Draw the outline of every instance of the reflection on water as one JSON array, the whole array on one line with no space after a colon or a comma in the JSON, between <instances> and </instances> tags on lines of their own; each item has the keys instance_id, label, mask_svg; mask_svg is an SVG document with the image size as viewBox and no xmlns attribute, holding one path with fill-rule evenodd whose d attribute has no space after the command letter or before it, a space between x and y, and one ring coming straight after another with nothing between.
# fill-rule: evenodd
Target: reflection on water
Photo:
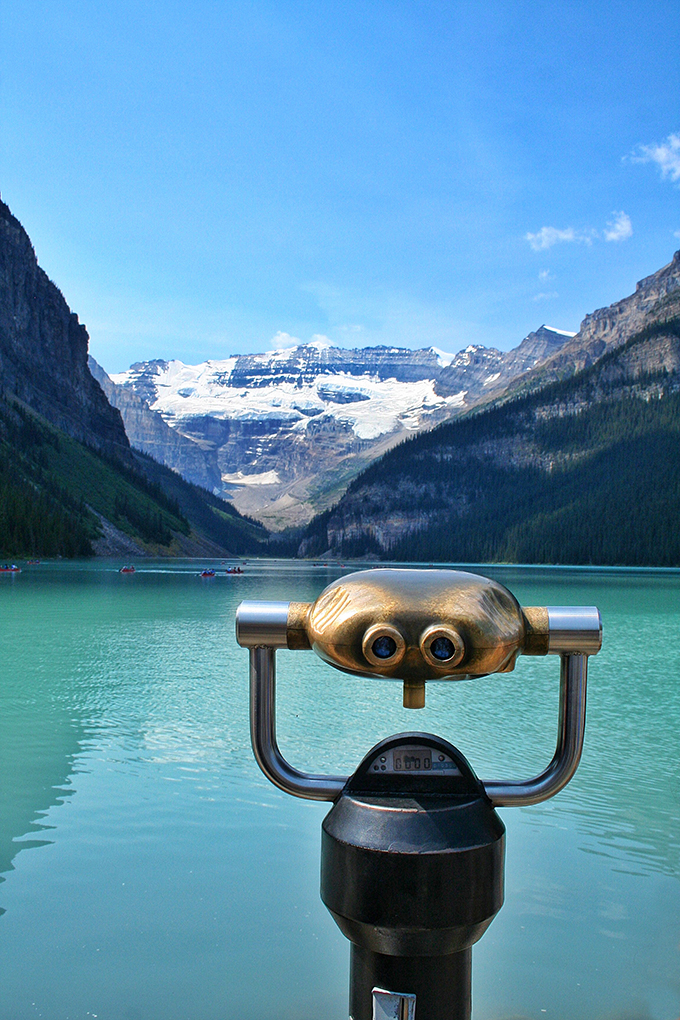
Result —
<instances>
[{"instance_id":1,"label":"reflection on water","mask_svg":"<svg viewBox=\"0 0 680 1020\"><path fill-rule=\"evenodd\" d=\"M0 882L4 880L3 873L13 869L12 860L20 850L46 845L51 842L48 831L54 827L43 821L50 808L63 803L64 798L72 794L71 779L75 758L82 748L84 734L75 720L48 700L47 705L38 693L30 702L10 694L5 687L3 698L2 738L0 742L0 773L2 780L0 791ZM41 838L32 838L39 833Z\"/></svg>"},{"instance_id":2,"label":"reflection on water","mask_svg":"<svg viewBox=\"0 0 680 1020\"><path fill-rule=\"evenodd\" d=\"M326 807L290 799L266 783L251 759L247 722L247 655L234 644L232 616L241 598L312 600L338 571L292 563L251 563L243 576L200 579L196 563L145 563L130 578L119 575L115 564L46 564L0 582L0 869L7 879L0 888L1 1020L30 1018L217 1018L307 1020L346 1018L347 947L318 899L319 826ZM677 737L680 720L680 573L657 571L609 571L496 567L480 570L507 584L524 604L597 604L604 614L604 649L591 663L586 751L575 779L558 798L534 808L502 811L508 830L506 905L474 952L475 1018L483 1020L536 1017L677 1020L680 1009L680 774ZM555 748L558 660L522 660L514 673L468 683L429 685L426 710L415 715L402 709L399 683L360 680L329 670L310 653L280 653L279 730L285 753L300 767L323 771L351 771L376 739L412 727L440 733L457 743L483 778L520 778L542 769Z\"/></svg>"}]
</instances>

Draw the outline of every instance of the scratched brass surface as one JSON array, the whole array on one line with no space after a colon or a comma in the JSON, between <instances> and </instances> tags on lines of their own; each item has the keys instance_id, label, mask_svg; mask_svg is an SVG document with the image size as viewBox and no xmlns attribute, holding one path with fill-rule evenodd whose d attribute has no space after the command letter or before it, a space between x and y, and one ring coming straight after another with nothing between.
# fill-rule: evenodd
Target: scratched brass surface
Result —
<instances>
[{"instance_id":1,"label":"scratched brass surface","mask_svg":"<svg viewBox=\"0 0 680 1020\"><path fill-rule=\"evenodd\" d=\"M526 626L522 610L514 596L503 585L478 575L450 570L375 569L347 575L329 585L306 612L298 604L296 615L298 626L303 625L310 645L321 658L343 671L366 676L373 675L415 682L439 679L457 679L511 670L525 640ZM404 638L394 656L382 662L370 652L366 635L370 631L370 641L380 636L382 627L388 637L396 631ZM438 662L430 652L433 634L450 638L455 651L449 661Z\"/></svg>"}]
</instances>

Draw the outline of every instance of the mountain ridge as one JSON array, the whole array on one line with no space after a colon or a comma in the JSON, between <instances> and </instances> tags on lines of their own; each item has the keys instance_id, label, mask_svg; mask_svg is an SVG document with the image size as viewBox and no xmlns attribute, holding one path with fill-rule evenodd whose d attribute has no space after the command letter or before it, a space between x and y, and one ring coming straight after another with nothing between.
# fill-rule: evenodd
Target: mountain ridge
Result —
<instances>
[{"instance_id":1,"label":"mountain ridge","mask_svg":"<svg viewBox=\"0 0 680 1020\"><path fill-rule=\"evenodd\" d=\"M102 382L112 402L121 409L132 444L185 473L198 468L179 467L181 452L175 443L161 444L147 413L158 414L172 430L194 445L194 459L204 456L203 471L220 480L212 489L231 499L239 510L255 516L274 529L302 523L336 500L359 470L412 432L423 430L462 412L559 350L573 334L541 326L509 353L473 344L453 355L431 347L418 350L384 346L344 350L322 341L262 353L236 356L190 366L176 360L140 362Z\"/></svg>"},{"instance_id":2,"label":"mountain ridge","mask_svg":"<svg viewBox=\"0 0 680 1020\"><path fill-rule=\"evenodd\" d=\"M626 297L586 315L582 321L577 333L543 364L519 377L508 389L505 397L510 398L517 392L571 375L591 365L608 352L624 343L647 325L680 314L680 250L675 252L671 261L660 269L637 282L634 292Z\"/></svg>"}]
</instances>

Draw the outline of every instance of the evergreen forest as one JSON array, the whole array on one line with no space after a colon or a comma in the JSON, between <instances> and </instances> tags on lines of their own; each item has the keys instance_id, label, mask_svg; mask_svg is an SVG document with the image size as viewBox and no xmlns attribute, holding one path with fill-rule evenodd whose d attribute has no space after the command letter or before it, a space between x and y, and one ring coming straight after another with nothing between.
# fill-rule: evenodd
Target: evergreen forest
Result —
<instances>
[{"instance_id":1,"label":"evergreen forest","mask_svg":"<svg viewBox=\"0 0 680 1020\"><path fill-rule=\"evenodd\" d=\"M208 540L218 550L235 554L252 553L266 547L267 533L258 523L241 516L234 508L142 454L131 451L128 462L107 455L66 435L8 393L0 394L0 559L93 556L95 540L102 534L101 516L136 541L143 551L155 555L179 554L182 536Z\"/></svg>"}]
</instances>

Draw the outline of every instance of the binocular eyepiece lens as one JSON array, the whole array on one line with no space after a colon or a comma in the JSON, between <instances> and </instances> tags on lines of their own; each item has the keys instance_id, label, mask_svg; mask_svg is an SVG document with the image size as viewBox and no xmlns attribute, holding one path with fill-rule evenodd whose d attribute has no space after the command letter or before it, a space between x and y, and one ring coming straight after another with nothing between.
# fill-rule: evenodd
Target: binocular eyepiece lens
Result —
<instances>
[{"instance_id":1,"label":"binocular eyepiece lens","mask_svg":"<svg viewBox=\"0 0 680 1020\"><path fill-rule=\"evenodd\" d=\"M372 645L372 651L375 656L380 659L387 659L392 657L397 651L397 645L394 639L388 635L382 635L375 640Z\"/></svg>"},{"instance_id":2,"label":"binocular eyepiece lens","mask_svg":"<svg viewBox=\"0 0 680 1020\"><path fill-rule=\"evenodd\" d=\"M447 624L434 624L421 635L420 644L420 649L424 658L430 665L439 669L451 669L461 662L465 653L465 648L463 640L458 632Z\"/></svg>"},{"instance_id":3,"label":"binocular eyepiece lens","mask_svg":"<svg viewBox=\"0 0 680 1020\"><path fill-rule=\"evenodd\" d=\"M406 642L400 631L389 623L380 623L368 628L364 635L362 643L362 652L370 664L376 667L392 670L402 659L406 650Z\"/></svg>"},{"instance_id":4,"label":"binocular eyepiece lens","mask_svg":"<svg viewBox=\"0 0 680 1020\"><path fill-rule=\"evenodd\" d=\"M448 637L439 636L430 644L430 654L440 661L445 661L453 657L456 649L452 641Z\"/></svg>"}]
</instances>

